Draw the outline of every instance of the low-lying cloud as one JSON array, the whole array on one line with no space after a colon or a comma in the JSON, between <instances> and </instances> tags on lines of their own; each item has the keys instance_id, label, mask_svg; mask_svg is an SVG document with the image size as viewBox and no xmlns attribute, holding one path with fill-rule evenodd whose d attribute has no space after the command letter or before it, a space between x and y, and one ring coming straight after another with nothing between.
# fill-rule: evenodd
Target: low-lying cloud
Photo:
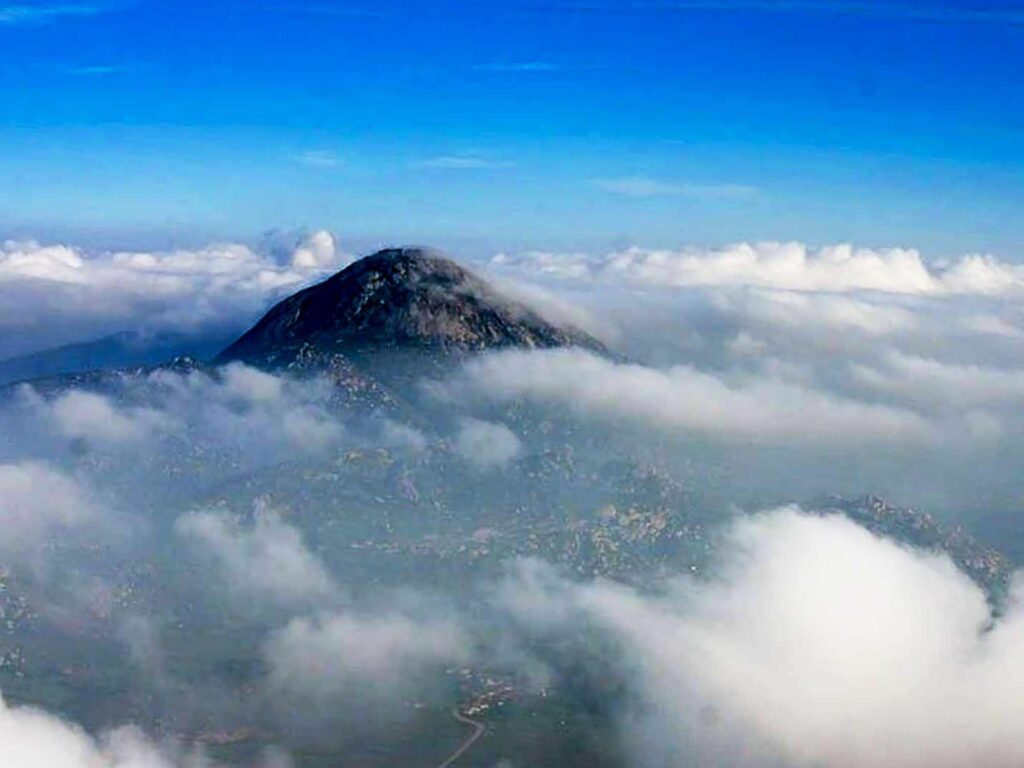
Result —
<instances>
[{"instance_id":1,"label":"low-lying cloud","mask_svg":"<svg viewBox=\"0 0 1024 768\"><path fill-rule=\"evenodd\" d=\"M521 441L508 427L502 424L471 418L465 418L460 421L459 429L456 434L454 444L455 451L467 461L482 469L491 469L503 466L518 455L522 449Z\"/></svg>"},{"instance_id":2,"label":"low-lying cloud","mask_svg":"<svg viewBox=\"0 0 1024 768\"><path fill-rule=\"evenodd\" d=\"M1024 267L975 253L947 263L927 263L917 250L905 248L871 249L844 244L827 246L814 250L799 242L765 243L739 243L715 249L689 248L678 250L661 250L632 247L597 257L576 253L529 252L516 256L501 253L491 264L563 278L582 279L603 283L677 287L743 286L787 290L840 292L861 291L929 295L960 294L999 295L1024 290Z\"/></svg>"},{"instance_id":3,"label":"low-lying cloud","mask_svg":"<svg viewBox=\"0 0 1024 768\"><path fill-rule=\"evenodd\" d=\"M299 379L267 373L236 362L218 369L179 370L166 368L136 375L115 377L91 389L73 388L44 394L30 385L21 385L0 416L0 422L7 426L12 449L25 451L42 439L41 451L55 451L54 441L72 441L77 448L125 454L132 458L168 455L164 452L199 446L242 461L272 463L290 456L321 456L340 444L346 434L340 419L328 408L332 392L330 383L320 379Z\"/></svg>"},{"instance_id":4,"label":"low-lying cloud","mask_svg":"<svg viewBox=\"0 0 1024 768\"><path fill-rule=\"evenodd\" d=\"M256 502L250 525L226 514L206 511L189 513L178 519L174 527L178 535L212 558L231 594L240 604L256 608L268 604L277 607L298 608L325 603L339 596L339 588L321 561L307 546L300 531L283 520L278 512L264 500Z\"/></svg>"},{"instance_id":5,"label":"low-lying cloud","mask_svg":"<svg viewBox=\"0 0 1024 768\"><path fill-rule=\"evenodd\" d=\"M61 470L38 461L21 461L16 463L0 464L0 530L4 531L0 539L0 555L9 560L32 560L42 545L51 537L77 529L96 520L101 514L89 493L77 480Z\"/></svg>"},{"instance_id":6,"label":"low-lying cloud","mask_svg":"<svg viewBox=\"0 0 1024 768\"><path fill-rule=\"evenodd\" d=\"M648 592L607 582L571 583L547 567L527 561L503 590L504 602L532 633L578 635L581 621L615 641L618 651L605 674L621 674L633 700L620 724L635 765L661 765L688 762L738 766L908 766L1018 765L1024 757L1020 734L1024 716L1014 703L1024 666L1024 624L1016 594L1006 615L992 620L983 593L946 558L909 550L870 534L844 518L807 515L793 508L737 521L728 534L714 575L705 580L677 579Z\"/></svg>"},{"instance_id":7,"label":"low-lying cloud","mask_svg":"<svg viewBox=\"0 0 1024 768\"><path fill-rule=\"evenodd\" d=\"M662 370L636 364L619 363L582 350L550 350L498 353L468 362L452 382L442 386L441 393L467 391L504 403L527 399L607 419L628 419L652 429L691 432L738 441L875 441L919 442L931 438L929 423L912 411L846 399L778 378L745 378L732 382L684 365Z\"/></svg>"},{"instance_id":8,"label":"low-lying cloud","mask_svg":"<svg viewBox=\"0 0 1024 768\"><path fill-rule=\"evenodd\" d=\"M268 639L264 651L270 670L269 684L272 690L295 699L323 703L346 701L351 703L354 699L401 702L401 697L413 695L449 665L466 663L472 656L472 638L453 617L444 615L421 617L400 612L386 610L369 614L346 612L296 618Z\"/></svg>"},{"instance_id":9,"label":"low-lying cloud","mask_svg":"<svg viewBox=\"0 0 1024 768\"><path fill-rule=\"evenodd\" d=\"M7 768L215 768L216 764L199 751L184 749L172 743L159 744L134 727L122 727L94 737L78 726L37 708L8 705L0 695L0 763ZM257 759L253 768L291 768L292 762L282 753L273 753Z\"/></svg>"},{"instance_id":10,"label":"low-lying cloud","mask_svg":"<svg viewBox=\"0 0 1024 768\"><path fill-rule=\"evenodd\" d=\"M0 357L26 353L57 344L90 340L106 334L127 330L190 333L233 330L250 321L271 302L345 265L351 258L342 253L331 234L318 231L285 249L267 247L264 251L233 243L211 245L200 249L159 252L114 252L92 251L64 244L45 244L35 241L5 241L0 249Z\"/></svg>"}]
</instances>

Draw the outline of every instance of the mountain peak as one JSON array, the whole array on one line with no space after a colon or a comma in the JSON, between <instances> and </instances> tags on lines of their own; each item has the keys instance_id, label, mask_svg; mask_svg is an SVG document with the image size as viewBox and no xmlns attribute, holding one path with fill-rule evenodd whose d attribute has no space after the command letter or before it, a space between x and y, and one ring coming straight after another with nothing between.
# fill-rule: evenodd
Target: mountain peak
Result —
<instances>
[{"instance_id":1,"label":"mountain peak","mask_svg":"<svg viewBox=\"0 0 1024 768\"><path fill-rule=\"evenodd\" d=\"M255 326L218 356L218 362L238 360L267 365L286 365L311 349L325 353L407 348L449 351L466 351L513 347L533 348L576 346L600 349L602 344L578 329L557 326L544 320L533 310L498 293L484 280L439 252L424 248L391 248L369 255L322 282L298 292L275 305Z\"/></svg>"}]
</instances>

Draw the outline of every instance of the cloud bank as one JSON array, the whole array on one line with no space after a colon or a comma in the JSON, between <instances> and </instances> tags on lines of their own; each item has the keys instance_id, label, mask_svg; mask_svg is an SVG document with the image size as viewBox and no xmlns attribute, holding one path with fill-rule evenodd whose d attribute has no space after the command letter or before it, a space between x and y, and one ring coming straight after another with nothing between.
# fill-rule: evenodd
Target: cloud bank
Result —
<instances>
[{"instance_id":1,"label":"cloud bank","mask_svg":"<svg viewBox=\"0 0 1024 768\"><path fill-rule=\"evenodd\" d=\"M455 380L442 389L442 395L457 392L477 393L500 402L532 400L608 419L629 419L652 429L693 432L740 441L876 441L919 442L930 438L929 424L915 413L886 406L844 399L776 378L752 378L731 383L688 366L677 366L667 370L616 362L582 350L548 350L542 351L497 353L467 363Z\"/></svg>"},{"instance_id":2,"label":"cloud bank","mask_svg":"<svg viewBox=\"0 0 1024 768\"><path fill-rule=\"evenodd\" d=\"M490 270L579 305L581 317L596 317L613 330L600 335L619 356L615 363L541 353L522 358L501 358L470 367L455 377L457 390L504 403L520 398L570 409L580 418L641 426L651 434L707 437L730 450L725 459L758 488L770 474L780 479L773 491L790 498L811 483L816 494L841 485L850 492L877 492L955 511L997 506L1016 510L1022 489L1007 457L1024 449L1024 420L1015 396L1024 367L1024 270L1012 261L976 254L938 262L908 248L864 248L841 244L815 248L799 243L743 243L717 248L684 247L673 251L633 247L605 254L536 252L497 255ZM787 461L771 462L765 451L741 453L742 444L786 448ZM849 458L845 473L815 451Z\"/></svg>"},{"instance_id":3,"label":"cloud bank","mask_svg":"<svg viewBox=\"0 0 1024 768\"><path fill-rule=\"evenodd\" d=\"M123 330L195 332L225 328L234 329L252 319L271 302L343 266L351 259L340 251L332 235L323 231L312 234L283 253L258 251L241 244L215 244L200 249L163 252L96 252L62 244L48 245L33 241L7 241L0 245L0 331L6 339L0 346L0 356L11 356L62 343L85 340Z\"/></svg>"},{"instance_id":4,"label":"cloud bank","mask_svg":"<svg viewBox=\"0 0 1024 768\"><path fill-rule=\"evenodd\" d=\"M505 605L536 633L578 632L579 621L615 641L619 656L603 660L623 678L634 699L620 725L635 765L693 763L738 766L909 766L1018 765L1024 757L1024 744L1018 739L1024 716L1015 703L1024 665L1024 618L1016 598L1006 616L992 622L983 593L946 558L908 550L874 536L841 517L816 517L791 508L738 521L727 535L718 570L709 580L677 579L650 593L607 582L572 583L537 563L526 562L503 590Z\"/></svg>"},{"instance_id":5,"label":"cloud bank","mask_svg":"<svg viewBox=\"0 0 1024 768\"><path fill-rule=\"evenodd\" d=\"M514 267L555 277L615 283L669 287L742 286L788 290L837 292L870 291L889 293L931 295L960 294L997 295L1020 292L1024 286L1024 267L983 255L968 255L947 264L928 264L915 249L895 248L881 249L859 248L845 244L826 246L816 250L798 242L768 243L740 243L716 249L651 250L635 246L600 257L532 251L518 256L501 254L491 262L497 266Z\"/></svg>"},{"instance_id":6,"label":"cloud bank","mask_svg":"<svg viewBox=\"0 0 1024 768\"><path fill-rule=\"evenodd\" d=\"M69 440L78 450L96 450L137 461L146 457L166 457L176 451L188 451L197 445L214 452L209 458L232 456L234 461L270 463L294 456L321 457L341 444L345 436L344 426L328 406L332 393L330 382L319 379L298 379L270 374L238 363L211 370L180 370L165 368L137 375L115 377L93 388L70 388L44 394L29 385L21 385L5 410L0 408L0 423L7 428L11 451L29 451L33 445L44 455Z\"/></svg>"}]
</instances>

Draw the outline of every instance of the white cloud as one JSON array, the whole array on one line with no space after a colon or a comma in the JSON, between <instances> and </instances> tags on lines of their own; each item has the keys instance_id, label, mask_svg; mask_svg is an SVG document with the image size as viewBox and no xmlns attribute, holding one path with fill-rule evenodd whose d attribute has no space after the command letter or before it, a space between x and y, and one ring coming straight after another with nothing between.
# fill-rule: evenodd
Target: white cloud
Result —
<instances>
[{"instance_id":1,"label":"white cloud","mask_svg":"<svg viewBox=\"0 0 1024 768\"><path fill-rule=\"evenodd\" d=\"M337 154L328 150L308 150L298 154L295 159L299 164L318 169L333 169L341 166L345 163Z\"/></svg>"},{"instance_id":2,"label":"white cloud","mask_svg":"<svg viewBox=\"0 0 1024 768\"><path fill-rule=\"evenodd\" d=\"M999 406L1009 404L1019 407L1024 401L1024 369L999 369L975 365L958 364L903 354L892 351L882 356L877 368L859 364L852 367L854 377L866 386L881 392L895 395L907 402L926 403L944 408L958 409L967 406Z\"/></svg>"},{"instance_id":3,"label":"white cloud","mask_svg":"<svg viewBox=\"0 0 1024 768\"><path fill-rule=\"evenodd\" d=\"M99 15L109 12L113 6L109 3L69 2L31 2L27 0L20 2L10 2L0 3L0 25L35 24L45 24L55 22L61 18L78 17L90 17Z\"/></svg>"},{"instance_id":4,"label":"white cloud","mask_svg":"<svg viewBox=\"0 0 1024 768\"><path fill-rule=\"evenodd\" d=\"M334 236L329 232L322 230L309 235L293 252L290 265L299 270L314 270L337 269L344 265L342 261L343 257L337 247Z\"/></svg>"},{"instance_id":5,"label":"white cloud","mask_svg":"<svg viewBox=\"0 0 1024 768\"><path fill-rule=\"evenodd\" d=\"M220 568L229 589L244 604L254 603L261 605L267 602L277 606L298 607L320 604L338 595L339 589L322 563L307 547L298 529L286 523L277 512L264 503L258 503L254 511L252 525L245 526L237 519L223 513L194 512L181 516L174 525L177 535L198 544L214 557Z\"/></svg>"},{"instance_id":6,"label":"white cloud","mask_svg":"<svg viewBox=\"0 0 1024 768\"><path fill-rule=\"evenodd\" d=\"M466 662L471 656L471 641L459 624L449 617L415 618L396 611L369 615L353 614L327 614L293 619L286 627L272 635L265 647L265 656L271 668L270 685L276 691L321 702L339 698L396 696L416 690L427 676L442 671L447 665Z\"/></svg>"},{"instance_id":7,"label":"white cloud","mask_svg":"<svg viewBox=\"0 0 1024 768\"><path fill-rule=\"evenodd\" d=\"M1024 15L1017 6L1007 6L975 4L889 3L867 3L854 0L793 0L731 0L727 4L713 0L674 0L670 3L645 0L624 5L613 3L591 3L586 6L590 11L614 9L617 13L626 8L632 11L677 13L689 10L703 12L748 12L790 14L830 14L844 16L861 16L934 23L988 23L998 25L1019 26L1024 20Z\"/></svg>"},{"instance_id":8,"label":"white cloud","mask_svg":"<svg viewBox=\"0 0 1024 768\"><path fill-rule=\"evenodd\" d=\"M273 375L236 362L209 372L198 370L185 373L163 368L142 376L125 376L114 381L104 393L75 388L44 396L28 385L22 385L14 408L6 413L11 431L20 430L34 438L40 437L40 427L50 428L57 437L82 441L88 448L99 448L109 452L130 451L135 456L159 453L164 438L173 437L245 458L250 462L272 463L296 455L323 456L339 446L346 435L343 426L328 407L333 385L322 379L299 379Z\"/></svg>"},{"instance_id":9,"label":"white cloud","mask_svg":"<svg viewBox=\"0 0 1024 768\"><path fill-rule=\"evenodd\" d=\"M344 434L342 424L332 416L327 408L331 384L318 380L296 380L275 376L238 363L232 363L220 370L220 379L201 373L193 373L185 376L161 371L152 376L153 381L165 386L168 398L164 406L172 413L185 413L194 428L207 435L215 442L227 442L246 452L258 444L265 458L272 458L288 450L310 455L324 454L339 444Z\"/></svg>"},{"instance_id":10,"label":"white cloud","mask_svg":"<svg viewBox=\"0 0 1024 768\"><path fill-rule=\"evenodd\" d=\"M570 326L582 330L603 341L615 340L619 338L619 330L597 312L591 310L579 303L578 297L564 291L554 291L533 283L512 279L502 272L492 269L485 275L501 294L528 307L548 322L557 326ZM492 265L500 267L503 258L500 254L492 260Z\"/></svg>"},{"instance_id":11,"label":"white cloud","mask_svg":"<svg viewBox=\"0 0 1024 768\"><path fill-rule=\"evenodd\" d=\"M214 764L200 752L181 749L170 743L158 745L137 728L127 726L93 737L80 727L37 708L8 705L0 695L0 764L7 768L214 768ZM289 768L291 762L282 753L269 753L254 764L254 768Z\"/></svg>"},{"instance_id":12,"label":"white cloud","mask_svg":"<svg viewBox=\"0 0 1024 768\"><path fill-rule=\"evenodd\" d=\"M1018 339L1024 336L1024 331L1016 325L997 315L986 313L965 316L961 322L963 328L972 333Z\"/></svg>"},{"instance_id":13,"label":"white cloud","mask_svg":"<svg viewBox=\"0 0 1024 768\"><path fill-rule=\"evenodd\" d=\"M0 699L0 763L9 768L129 768L172 768L173 764L138 730L127 728L111 732L99 739L94 739L79 727L72 725L38 709L9 706Z\"/></svg>"},{"instance_id":14,"label":"white cloud","mask_svg":"<svg viewBox=\"0 0 1024 768\"><path fill-rule=\"evenodd\" d=\"M523 61L521 62L497 62L481 64L474 66L474 69L478 71L500 73L538 73L555 71L560 68L558 65L550 62L538 61Z\"/></svg>"},{"instance_id":15,"label":"white cloud","mask_svg":"<svg viewBox=\"0 0 1024 768\"><path fill-rule=\"evenodd\" d=\"M391 447L402 448L417 452L425 450L428 444L427 438L421 431L406 424L387 419L382 424L380 430L380 439L383 445Z\"/></svg>"},{"instance_id":16,"label":"white cloud","mask_svg":"<svg viewBox=\"0 0 1024 768\"><path fill-rule=\"evenodd\" d=\"M107 64L99 64L97 65L88 65L72 67L67 70L68 74L79 76L97 77L101 76L121 74L131 71L129 67L125 65Z\"/></svg>"},{"instance_id":17,"label":"white cloud","mask_svg":"<svg viewBox=\"0 0 1024 768\"><path fill-rule=\"evenodd\" d=\"M506 606L536 632L566 631L579 638L581 619L614 638L617 652L603 672L617 671L633 694L635 706L622 725L635 764L662 765L689 762L712 765L945 768L969 765L1012 766L1024 761L1024 745L1019 739L1024 713L1016 702L1024 668L1024 615L1015 599L1005 616L991 623L985 595L946 558L910 551L874 536L840 516L821 518L786 509L738 521L728 534L719 571L709 580L678 579L651 593L605 582L570 583L533 563L501 591Z\"/></svg>"},{"instance_id":18,"label":"white cloud","mask_svg":"<svg viewBox=\"0 0 1024 768\"><path fill-rule=\"evenodd\" d=\"M49 404L49 413L58 431L67 437L112 444L142 442L172 427L172 421L168 416L153 409L135 407L119 408L106 396L80 390L70 390L54 398ZM35 402L42 404L42 399L35 395Z\"/></svg>"},{"instance_id":19,"label":"white cloud","mask_svg":"<svg viewBox=\"0 0 1024 768\"><path fill-rule=\"evenodd\" d=\"M478 467L485 469L490 469L503 466L521 453L522 445L518 437L505 425L472 418L465 418L460 421L454 444L455 451L466 460Z\"/></svg>"},{"instance_id":20,"label":"white cloud","mask_svg":"<svg viewBox=\"0 0 1024 768\"><path fill-rule=\"evenodd\" d=\"M491 259L490 264L499 269L517 269L523 271L525 277L550 277L562 279L584 280L593 277L594 259L586 253L554 253L543 251L528 251L520 254L499 253Z\"/></svg>"},{"instance_id":21,"label":"white cloud","mask_svg":"<svg viewBox=\"0 0 1024 768\"><path fill-rule=\"evenodd\" d=\"M751 186L738 184L706 184L672 181L664 181L643 176L635 176L611 179L595 179L591 183L602 190L630 197L644 198L653 197L676 196L707 200L729 200L734 201L750 199L758 194L757 188Z\"/></svg>"},{"instance_id":22,"label":"white cloud","mask_svg":"<svg viewBox=\"0 0 1024 768\"><path fill-rule=\"evenodd\" d=\"M713 297L715 307L731 315L738 316L755 326L781 328L787 333L804 335L823 332L853 332L872 337L881 337L914 330L921 324L921 319L914 311L885 300L853 295L838 295L827 293L751 289L731 292L717 291Z\"/></svg>"},{"instance_id":23,"label":"white cloud","mask_svg":"<svg viewBox=\"0 0 1024 768\"><path fill-rule=\"evenodd\" d=\"M30 556L49 536L81 526L97 519L99 513L89 495L75 479L63 472L42 463L27 461L11 464L0 464L0 530L4 531L0 539L0 552L7 557Z\"/></svg>"},{"instance_id":24,"label":"white cloud","mask_svg":"<svg viewBox=\"0 0 1024 768\"><path fill-rule=\"evenodd\" d=\"M626 418L651 428L672 431L690 431L737 441L766 442L923 442L934 436L928 422L912 411L848 399L776 377L749 377L732 381L682 365L663 370L635 364L618 363L581 350L546 350L525 352L515 351L495 353L468 362L448 385L448 392L466 390L503 402L526 398L609 419Z\"/></svg>"},{"instance_id":25,"label":"white cloud","mask_svg":"<svg viewBox=\"0 0 1024 768\"><path fill-rule=\"evenodd\" d=\"M328 232L318 232L301 241L284 261L238 244L219 244L196 250L160 252L93 252L65 245L43 245L34 241L7 241L0 245L0 328L6 339L0 346L0 355L12 355L54 344L87 339L124 329L186 332L237 326L264 309L269 303L326 274L347 261Z\"/></svg>"},{"instance_id":26,"label":"white cloud","mask_svg":"<svg viewBox=\"0 0 1024 768\"><path fill-rule=\"evenodd\" d=\"M442 170L491 170L509 167L511 163L493 160L474 154L465 154L463 155L443 155L427 159L419 163L420 167L424 168Z\"/></svg>"},{"instance_id":27,"label":"white cloud","mask_svg":"<svg viewBox=\"0 0 1024 768\"><path fill-rule=\"evenodd\" d=\"M716 249L686 248L679 250L656 250L632 247L600 257L529 252L517 257L502 254L499 265L594 281L665 287L724 286L745 286L786 290L836 292L863 291L924 295L1000 295L1024 290L1024 267L988 256L969 255L946 265L927 263L917 250L900 248L879 249L859 248L844 244L827 246L814 250L798 242L739 243ZM653 193L660 189L657 185L636 185L635 192Z\"/></svg>"}]
</instances>

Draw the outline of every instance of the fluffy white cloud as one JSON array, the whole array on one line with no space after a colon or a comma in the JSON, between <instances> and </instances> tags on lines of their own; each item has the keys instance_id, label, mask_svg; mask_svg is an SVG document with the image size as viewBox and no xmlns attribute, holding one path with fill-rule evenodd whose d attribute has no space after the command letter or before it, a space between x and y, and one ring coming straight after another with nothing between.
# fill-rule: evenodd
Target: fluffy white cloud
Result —
<instances>
[{"instance_id":1,"label":"fluffy white cloud","mask_svg":"<svg viewBox=\"0 0 1024 768\"><path fill-rule=\"evenodd\" d=\"M917 250L900 248L880 249L856 248L850 245L833 245L814 250L799 242L770 243L740 243L716 249L655 250L633 247L599 257L531 252L515 257L503 254L491 262L497 266L538 272L551 276L662 287L743 286L788 290L838 292L861 291L930 295L963 294L996 295L1024 290L1024 267L981 255L969 255L948 264L928 264Z\"/></svg>"},{"instance_id":2,"label":"fluffy white cloud","mask_svg":"<svg viewBox=\"0 0 1024 768\"><path fill-rule=\"evenodd\" d=\"M459 429L455 437L454 446L455 451L466 460L479 468L489 469L501 466L518 456L522 449L522 444L518 437L506 425L472 418L465 418L460 421Z\"/></svg>"},{"instance_id":3,"label":"fluffy white cloud","mask_svg":"<svg viewBox=\"0 0 1024 768\"><path fill-rule=\"evenodd\" d=\"M441 155L424 160L418 163L418 167L437 170L463 170L467 171L478 170L490 170L506 168L512 165L505 161L496 161L477 154L463 154L461 155Z\"/></svg>"},{"instance_id":4,"label":"fluffy white cloud","mask_svg":"<svg viewBox=\"0 0 1024 768\"><path fill-rule=\"evenodd\" d=\"M59 470L41 463L29 461L9 464L0 464L0 528L3 532L0 538L0 553L6 557L26 557L32 555L48 536L84 525L97 518L98 512L90 496L74 478Z\"/></svg>"},{"instance_id":5,"label":"fluffy white cloud","mask_svg":"<svg viewBox=\"0 0 1024 768\"><path fill-rule=\"evenodd\" d=\"M389 419L385 419L380 426L380 432L379 439L384 446L406 449L415 452L420 452L426 449L428 442L427 438L422 432L411 426Z\"/></svg>"},{"instance_id":6,"label":"fluffy white cloud","mask_svg":"<svg viewBox=\"0 0 1024 768\"><path fill-rule=\"evenodd\" d=\"M67 437L114 444L129 443L143 441L171 427L172 421L168 416L150 408L131 407L119 408L107 397L88 391L72 390L56 396L49 404L49 413L57 429ZM39 398L33 393L28 396ZM42 404L42 400L38 398L37 403Z\"/></svg>"},{"instance_id":7,"label":"fluffy white cloud","mask_svg":"<svg viewBox=\"0 0 1024 768\"><path fill-rule=\"evenodd\" d=\"M174 526L178 535L199 545L215 558L230 590L242 603L270 604L286 607L299 607L319 604L336 596L340 591L321 561L307 547L299 530L285 522L277 512L264 503L258 502L254 511L252 524L247 526L229 515L211 512L193 512L180 517Z\"/></svg>"},{"instance_id":8,"label":"fluffy white cloud","mask_svg":"<svg viewBox=\"0 0 1024 768\"><path fill-rule=\"evenodd\" d=\"M7 241L0 245L0 328L6 340L0 344L0 355L17 354L47 345L85 339L120 330L169 330L185 332L224 327L234 328L250 319L273 301L345 264L348 259L338 249L331 234L318 231L296 244L290 253L279 256L269 255L238 244L217 244L200 249L163 252L93 252L66 245L46 245L33 241Z\"/></svg>"},{"instance_id":9,"label":"fluffy white cloud","mask_svg":"<svg viewBox=\"0 0 1024 768\"><path fill-rule=\"evenodd\" d=\"M859 333L869 337L882 337L916 330L921 324L921 317L910 308L894 304L891 300L821 293L753 289L734 292L716 291L711 298L715 306L728 315L743 318L751 327L778 329L790 335L798 334L805 338L815 332Z\"/></svg>"},{"instance_id":10,"label":"fluffy white cloud","mask_svg":"<svg viewBox=\"0 0 1024 768\"><path fill-rule=\"evenodd\" d=\"M11 768L51 768L57 766L64 768L172 768L173 763L137 730L128 728L112 732L97 740L87 734L82 730L38 709L8 706L0 698L0 763Z\"/></svg>"},{"instance_id":11,"label":"fluffy white cloud","mask_svg":"<svg viewBox=\"0 0 1024 768\"><path fill-rule=\"evenodd\" d=\"M13 436L22 432L25 445L46 429L59 438L76 440L92 448L146 455L158 453L166 437L177 437L186 444L246 457L253 462L272 462L298 454L306 456L322 455L341 444L345 429L330 411L331 384L318 379L302 380L271 374L234 362L218 370L182 372L164 368L145 375L122 377L106 384L104 393L77 388L44 395L24 384L7 410L0 415Z\"/></svg>"},{"instance_id":12,"label":"fluffy white cloud","mask_svg":"<svg viewBox=\"0 0 1024 768\"><path fill-rule=\"evenodd\" d=\"M633 691L635 706L623 726L637 765L695 763L733 766L922 767L1013 766L1024 760L1024 713L1016 702L1024 672L1024 617L1017 592L1005 616L992 621L984 594L946 558L911 551L874 536L840 516L821 518L786 509L736 522L727 538L719 571L709 580L679 579L651 594L607 582L570 583L538 564L529 564L502 590L505 605L536 632L579 631L581 618L616 640L617 656L606 660Z\"/></svg>"},{"instance_id":13,"label":"fluffy white cloud","mask_svg":"<svg viewBox=\"0 0 1024 768\"><path fill-rule=\"evenodd\" d=\"M934 436L930 425L914 411L847 399L779 378L762 377L738 379L734 382L683 365L664 370L635 364L617 363L582 350L548 350L524 352L516 351L496 353L468 362L448 385L441 387L442 396L461 389L503 402L526 398L610 419L627 418L650 427L672 431L690 431L733 440L761 442L870 441L922 442Z\"/></svg>"},{"instance_id":14,"label":"fluffy white cloud","mask_svg":"<svg viewBox=\"0 0 1024 768\"><path fill-rule=\"evenodd\" d=\"M155 386L152 403L186 423L191 432L211 444L229 446L249 455L255 446L260 446L255 455L270 460L297 452L307 455L323 454L339 444L344 434L342 424L332 416L327 405L331 395L331 383L321 380L300 380L274 375L237 363L232 363L211 374L200 372L181 374L170 371L157 371L148 378L148 383Z\"/></svg>"},{"instance_id":15,"label":"fluffy white cloud","mask_svg":"<svg viewBox=\"0 0 1024 768\"><path fill-rule=\"evenodd\" d=\"M965 407L1019 405L1024 401L1024 368L1003 369L974 365L952 363L890 351L882 356L877 368L858 364L853 367L854 377L865 385L900 398L905 401L931 404L941 408L959 409Z\"/></svg>"},{"instance_id":16,"label":"fluffy white cloud","mask_svg":"<svg viewBox=\"0 0 1024 768\"><path fill-rule=\"evenodd\" d=\"M618 329L612 324L608 322L597 312L590 310L579 301L581 297L565 290L566 286L562 285L558 291L545 288L533 282L527 282L510 278L506 272L492 267L486 273L487 279L492 282L501 294L528 307L548 322L558 326L573 326L589 333L602 341L609 342L618 339ZM491 263L500 266L500 255Z\"/></svg>"},{"instance_id":17,"label":"fluffy white cloud","mask_svg":"<svg viewBox=\"0 0 1024 768\"><path fill-rule=\"evenodd\" d=\"M466 662L472 655L472 643L469 636L454 619L443 615L426 618L413 617L398 611L365 615L350 613L297 618L269 638L265 648L265 656L271 668L270 686L278 692L319 701L357 696L385 697L404 694L417 689L425 677L443 670L448 665Z\"/></svg>"},{"instance_id":18,"label":"fluffy white cloud","mask_svg":"<svg viewBox=\"0 0 1024 768\"><path fill-rule=\"evenodd\" d=\"M333 234L324 230L313 233L295 249L291 258L291 265L295 268L301 270L313 270L339 267L339 254Z\"/></svg>"},{"instance_id":19,"label":"fluffy white cloud","mask_svg":"<svg viewBox=\"0 0 1024 768\"><path fill-rule=\"evenodd\" d=\"M170 744L158 745L137 728L123 727L94 737L79 727L37 708L9 706L0 695L0 764L7 768L213 768L214 764L201 753L179 749ZM281 754L273 754L257 760L255 768L289 768L291 761Z\"/></svg>"}]
</instances>

